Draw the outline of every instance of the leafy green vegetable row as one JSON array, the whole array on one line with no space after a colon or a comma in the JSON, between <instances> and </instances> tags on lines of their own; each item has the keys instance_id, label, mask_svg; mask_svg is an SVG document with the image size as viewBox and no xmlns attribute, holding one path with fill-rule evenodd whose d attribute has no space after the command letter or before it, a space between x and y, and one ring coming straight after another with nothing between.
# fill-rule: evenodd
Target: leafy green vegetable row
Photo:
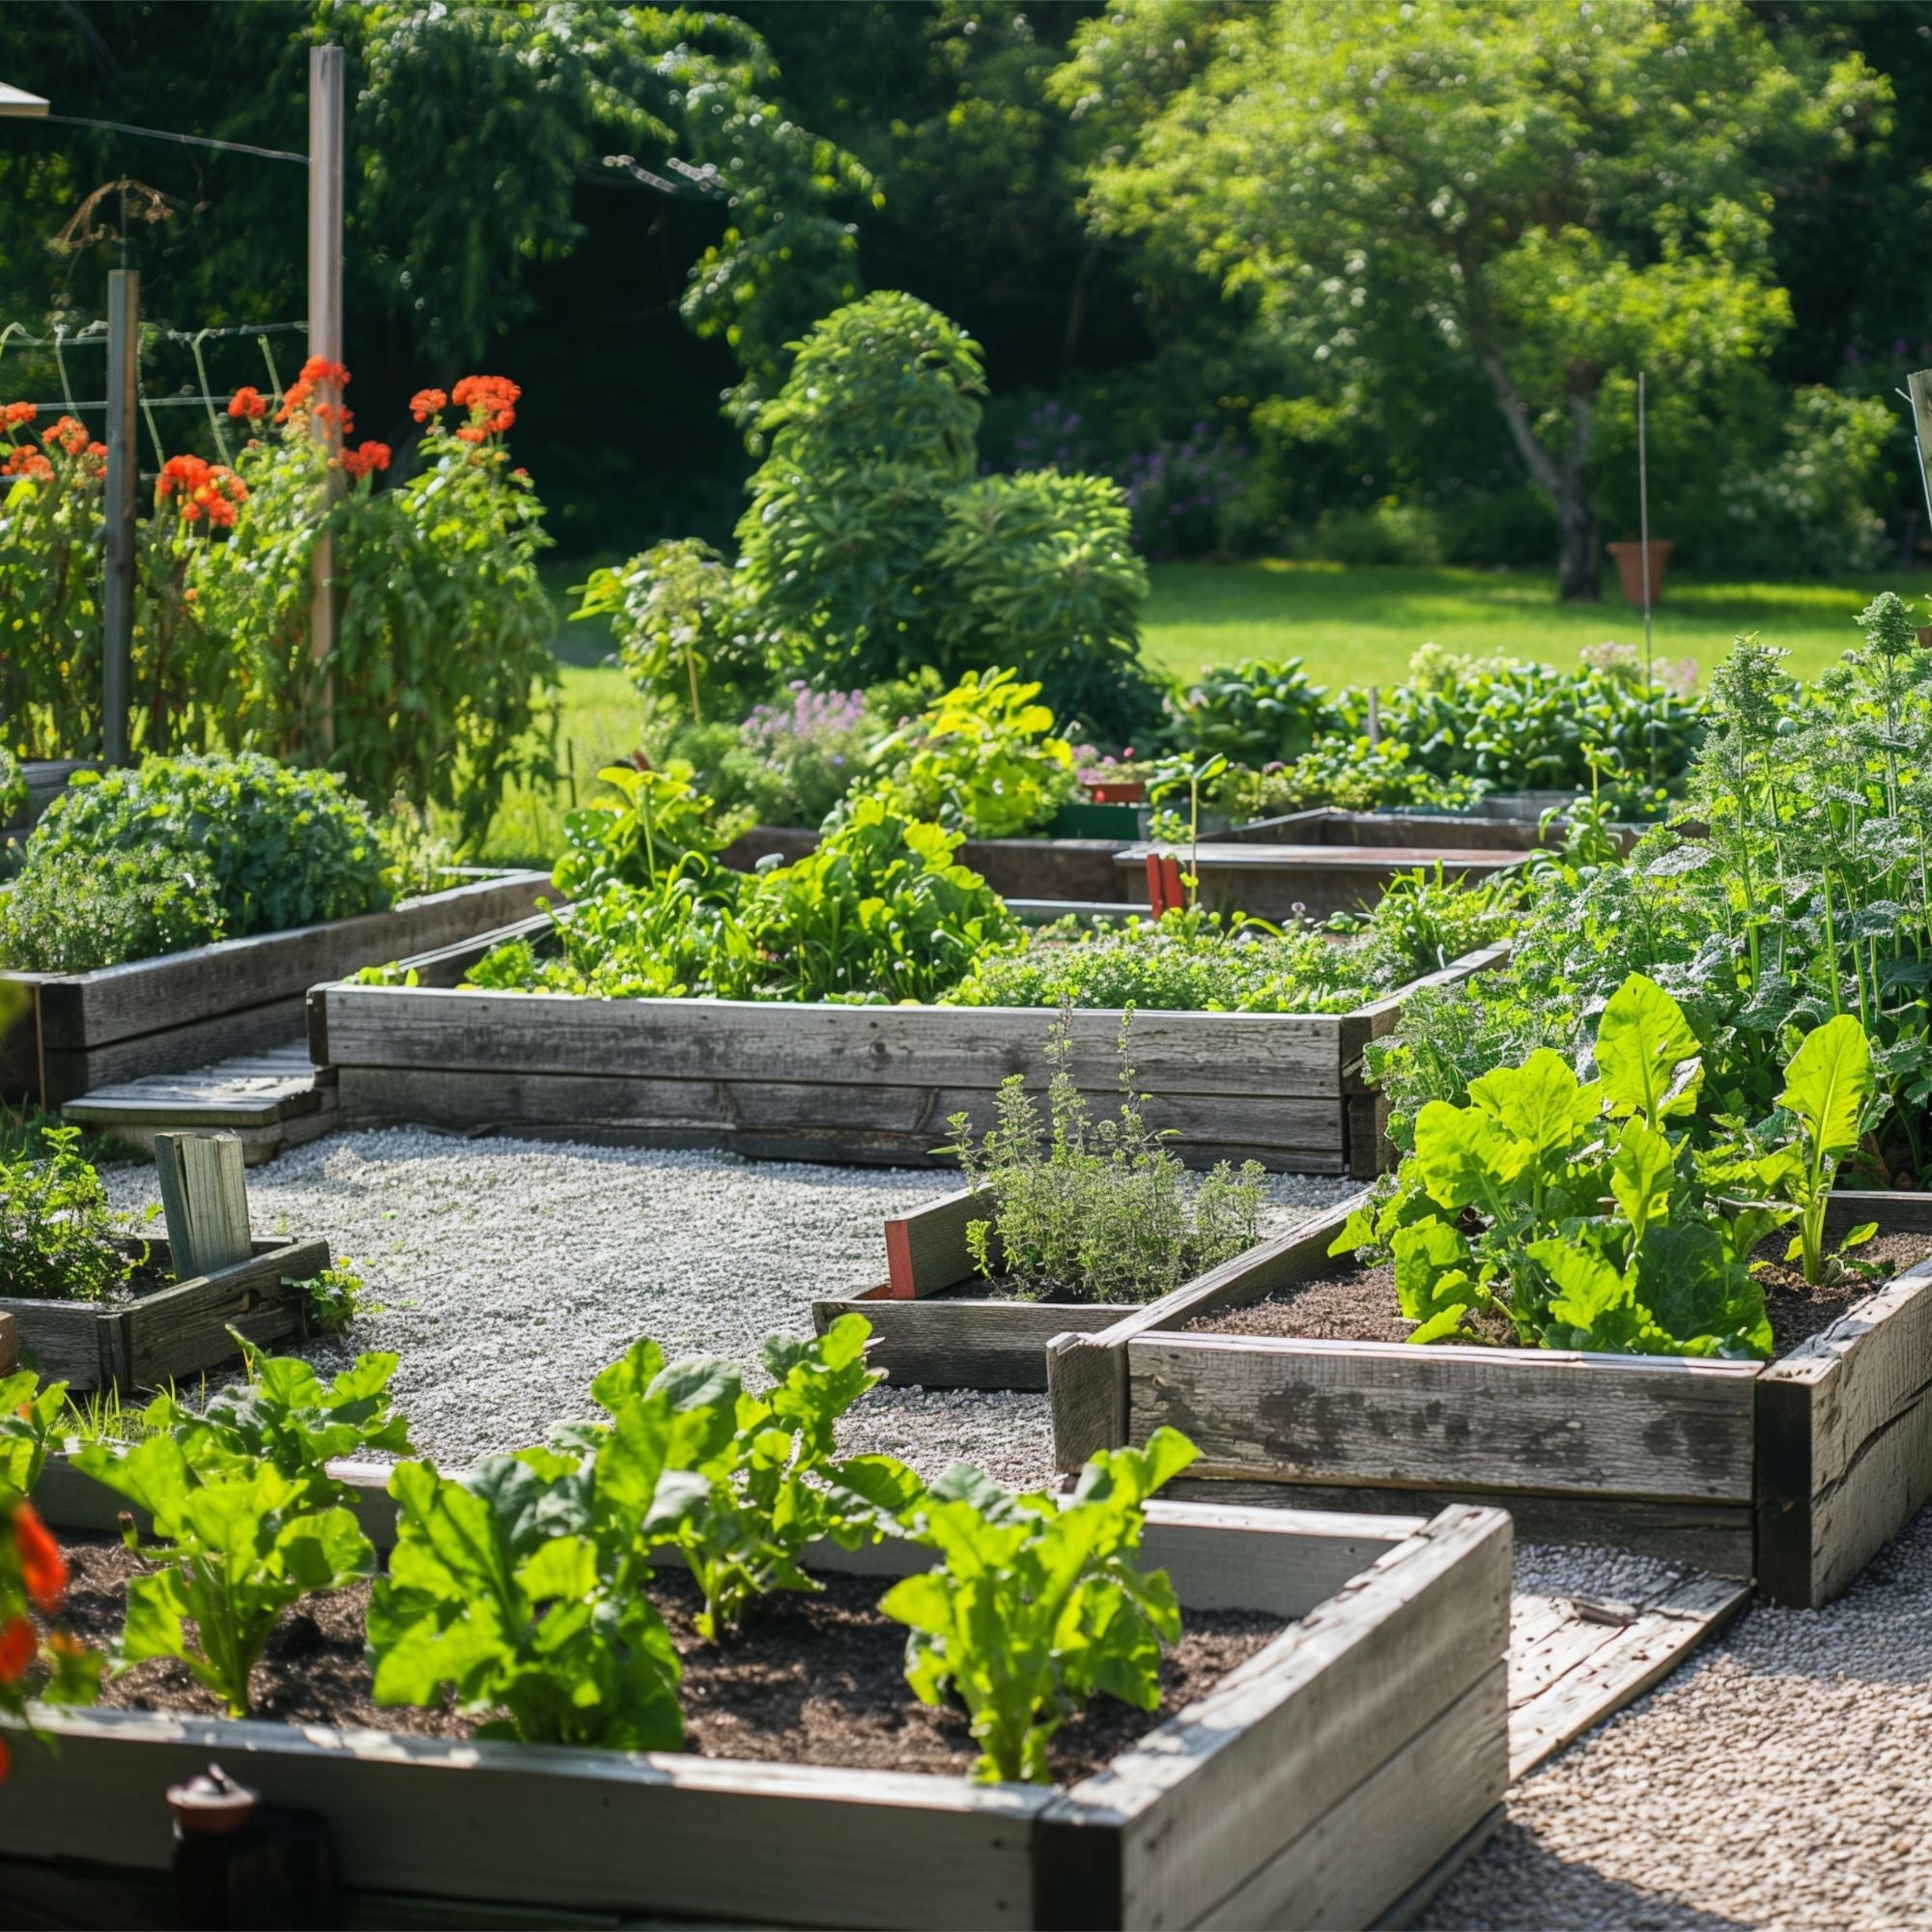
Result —
<instances>
[{"instance_id":1,"label":"leafy green vegetable row","mask_svg":"<svg viewBox=\"0 0 1932 1932\"><path fill-rule=\"evenodd\" d=\"M1046 1747L1059 1722L1097 1691L1155 1709L1161 1644L1179 1636L1179 1609L1168 1577L1137 1564L1146 1499L1196 1454L1175 1432L1093 1460L1070 1501L1009 1492L962 1464L928 1486L892 1457L837 1455L837 1422L880 1377L864 1360L870 1324L847 1315L820 1339L767 1344L771 1388L753 1394L731 1365L704 1357L670 1364L645 1340L593 1380L598 1418L561 1427L547 1444L486 1459L458 1478L418 1458L398 1463L389 1481L399 1531L385 1576L331 1461L373 1454L413 1457L388 1389L397 1357L371 1353L326 1384L306 1363L247 1352L248 1378L194 1410L164 1395L144 1411L131 1440L85 1442L74 1463L150 1517L153 1539L125 1530L145 1567L130 1582L116 1671L154 1658L176 1658L236 1717L249 1714L251 1673L279 1617L302 1597L374 1578L367 1618L376 1702L479 1713L479 1735L595 1747L668 1750L682 1743L681 1661L650 1591L661 1564L684 1563L702 1596L698 1634L714 1642L766 1593L818 1589L803 1560L821 1537L850 1548L894 1537L933 1550L938 1567L893 1586L879 1607L909 1628L907 1681L924 1702L963 1701L985 1780L1047 1777ZM28 1497L61 1423L65 1391L21 1373L0 1383L0 1499Z\"/></svg>"}]
</instances>

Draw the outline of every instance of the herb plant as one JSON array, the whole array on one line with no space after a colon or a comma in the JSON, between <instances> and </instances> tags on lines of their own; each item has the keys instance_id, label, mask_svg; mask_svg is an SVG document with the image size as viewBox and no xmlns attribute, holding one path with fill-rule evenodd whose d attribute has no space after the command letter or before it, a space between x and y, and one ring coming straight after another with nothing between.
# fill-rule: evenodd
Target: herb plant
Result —
<instances>
[{"instance_id":1,"label":"herb plant","mask_svg":"<svg viewBox=\"0 0 1932 1932\"><path fill-rule=\"evenodd\" d=\"M697 789L692 765L674 758L663 770L617 764L600 771L600 781L618 794L618 802L599 802L569 812L564 821L565 850L552 875L558 890L581 897L610 883L647 888L674 871L687 855L695 853L706 858L724 848L744 826L744 819L721 818L711 798Z\"/></svg>"},{"instance_id":2,"label":"herb plant","mask_svg":"<svg viewBox=\"0 0 1932 1932\"><path fill-rule=\"evenodd\" d=\"M1181 1164L1145 1122L1127 1060L1130 1015L1121 1031L1122 1097L1116 1118L1094 1121L1070 1073L1071 1045L1065 1014L1050 1037L1046 1123L1021 1074L1002 1082L997 1123L976 1147L967 1114L954 1114L948 1123L955 1144L939 1151L957 1154L970 1186L986 1193L994 1208L989 1218L968 1224L968 1246L982 1277L1009 1276L1026 1297L1125 1302L1151 1299L1254 1245L1263 1204L1264 1173L1258 1163L1219 1164L1193 1188Z\"/></svg>"},{"instance_id":3,"label":"herb plant","mask_svg":"<svg viewBox=\"0 0 1932 1932\"><path fill-rule=\"evenodd\" d=\"M132 1264L113 1239L113 1217L97 1169L79 1152L80 1129L51 1126L41 1128L39 1151L24 1148L10 1155L0 1147L0 1294L39 1299L100 1300L128 1280Z\"/></svg>"},{"instance_id":4,"label":"herb plant","mask_svg":"<svg viewBox=\"0 0 1932 1932\"><path fill-rule=\"evenodd\" d=\"M923 1702L937 1705L954 1696L964 1705L981 1753L975 1774L980 1781L1049 1781L1047 1746L1062 1720L1099 1691L1147 1711L1158 1707L1160 1646L1179 1636L1179 1607L1165 1572L1144 1572L1137 1562L1148 1497L1197 1458L1195 1447L1174 1430L1156 1430L1145 1448L1103 1452L1090 1461L1068 1504L1042 1493L1013 1493L969 1466L953 1465L907 1515L908 1533L940 1553L941 1568L900 1580L880 1602L884 1614L909 1626L906 1678Z\"/></svg>"}]
</instances>

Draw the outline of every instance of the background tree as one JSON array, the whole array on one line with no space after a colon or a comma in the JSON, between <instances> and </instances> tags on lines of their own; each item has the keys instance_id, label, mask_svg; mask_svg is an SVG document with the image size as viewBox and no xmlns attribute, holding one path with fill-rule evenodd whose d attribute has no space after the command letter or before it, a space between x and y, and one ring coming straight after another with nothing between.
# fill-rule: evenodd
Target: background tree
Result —
<instances>
[{"instance_id":1,"label":"background tree","mask_svg":"<svg viewBox=\"0 0 1932 1932\"><path fill-rule=\"evenodd\" d=\"M1208 0L1126 0L1084 29L1056 88L1071 111L1168 93L1158 113L1115 128L1093 171L1092 205L1100 226L1191 260L1303 359L1345 385L1370 363L1406 375L1417 394L1441 355L1480 371L1526 473L1557 512L1564 596L1595 598L1599 564L1591 458L1605 380L1642 365L1683 384L1714 385L1761 361L1790 314L1768 246L1776 183L1797 168L1850 152L1858 121L1882 109L1889 91L1854 51L1831 60L1771 35L1740 6L1685 0L1451 0L1422 8L1379 0L1280 0L1266 9L1224 11Z\"/></svg>"}]
</instances>

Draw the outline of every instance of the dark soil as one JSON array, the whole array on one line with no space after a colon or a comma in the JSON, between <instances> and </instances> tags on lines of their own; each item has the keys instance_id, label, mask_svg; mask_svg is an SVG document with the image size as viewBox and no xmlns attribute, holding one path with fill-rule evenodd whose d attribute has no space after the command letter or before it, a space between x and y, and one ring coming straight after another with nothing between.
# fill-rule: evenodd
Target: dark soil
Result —
<instances>
[{"instance_id":1,"label":"dark soil","mask_svg":"<svg viewBox=\"0 0 1932 1932\"><path fill-rule=\"evenodd\" d=\"M1382 1342L1404 1342L1414 1325L1399 1313L1391 1266L1357 1267L1345 1264L1335 1272L1270 1298L1196 1317L1186 1324L1190 1330L1231 1334ZM1805 1284L1796 1264L1787 1266L1781 1259L1792 1234L1787 1228L1768 1238L1756 1251L1776 1356L1782 1357L1839 1319L1854 1304L1894 1275L1932 1255L1932 1236L1916 1233L1880 1234L1853 1254L1861 1261L1878 1266L1875 1276L1847 1271L1840 1279L1814 1289ZM1517 1338L1504 1322L1494 1322L1486 1331L1489 1340L1513 1346Z\"/></svg>"},{"instance_id":2,"label":"dark soil","mask_svg":"<svg viewBox=\"0 0 1932 1932\"><path fill-rule=\"evenodd\" d=\"M752 1605L741 1629L715 1647L703 1644L691 1626L700 1599L687 1577L668 1571L652 1591L686 1664L682 1692L688 1749L707 1756L958 1776L969 1772L978 1753L962 1713L920 1705L903 1681L905 1629L878 1615L875 1605L889 1583L880 1577L833 1577L822 1596L778 1595ZM373 1705L364 1634L366 1585L309 1600L283 1616L254 1675L256 1716L267 1719L451 1737L470 1736L473 1721L449 1713ZM1051 1746L1052 1769L1063 1784L1089 1776L1164 1719L1199 1697L1280 1633L1283 1623L1263 1613L1188 1612L1181 1640L1163 1662L1161 1710L1149 1715L1102 1695L1062 1725ZM75 1634L102 1649L117 1635L125 1613L124 1586L137 1560L111 1538L64 1538L71 1574L68 1609ZM156 1660L103 1685L101 1703L114 1708L220 1715L217 1704L178 1662Z\"/></svg>"}]
</instances>

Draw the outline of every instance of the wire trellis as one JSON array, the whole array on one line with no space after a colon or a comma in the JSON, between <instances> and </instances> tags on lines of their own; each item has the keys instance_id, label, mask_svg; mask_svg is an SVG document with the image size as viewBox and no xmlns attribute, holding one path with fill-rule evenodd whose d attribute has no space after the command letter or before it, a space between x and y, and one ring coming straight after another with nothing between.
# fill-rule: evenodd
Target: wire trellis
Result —
<instances>
[{"instance_id":1,"label":"wire trellis","mask_svg":"<svg viewBox=\"0 0 1932 1932\"><path fill-rule=\"evenodd\" d=\"M271 394L278 400L284 392L269 337L280 333L308 331L306 322L211 327L197 331L143 327L136 348L137 397L159 468L168 458L154 412L157 408L204 409L223 464L233 463L222 416L230 395L213 393L203 348L211 340L253 337L261 347ZM50 335L34 336L22 323L13 323L0 329L0 359L10 346L51 350L63 391L60 399L32 403L36 411L60 411L77 416L91 411L105 412L107 400L75 398L65 356L70 349L106 347L109 338L105 324L98 321L71 331L57 327ZM138 376L141 346L168 342L186 346L193 355L201 391L152 397Z\"/></svg>"}]
</instances>

